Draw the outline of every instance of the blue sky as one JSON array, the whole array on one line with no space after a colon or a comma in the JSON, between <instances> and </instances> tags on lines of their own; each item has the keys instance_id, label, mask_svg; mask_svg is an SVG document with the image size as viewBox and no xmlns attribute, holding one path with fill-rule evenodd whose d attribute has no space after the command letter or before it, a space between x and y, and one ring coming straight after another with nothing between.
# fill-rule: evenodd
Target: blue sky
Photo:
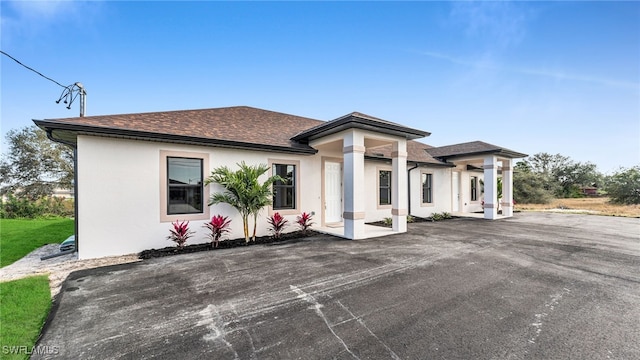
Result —
<instances>
[{"instance_id":1,"label":"blue sky","mask_svg":"<svg viewBox=\"0 0 640 360\"><path fill-rule=\"evenodd\" d=\"M1 49L64 85L82 82L87 90L87 115L96 115L245 105L330 121L354 110L431 132L431 136L420 141L436 146L476 140L481 140L530 154L541 152L560 153L580 162L593 161L603 173L640 164L640 2L179 2L61 2L1 1ZM32 124L30 120L78 116L78 103L70 110L55 102L62 89L4 57L0 57L2 134Z\"/></svg>"}]
</instances>

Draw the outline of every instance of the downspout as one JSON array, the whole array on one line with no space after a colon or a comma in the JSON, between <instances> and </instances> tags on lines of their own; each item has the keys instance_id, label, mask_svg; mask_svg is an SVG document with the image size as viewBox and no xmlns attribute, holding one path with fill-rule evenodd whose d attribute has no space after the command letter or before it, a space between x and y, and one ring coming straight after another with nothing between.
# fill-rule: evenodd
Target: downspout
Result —
<instances>
[{"instance_id":1,"label":"downspout","mask_svg":"<svg viewBox=\"0 0 640 360\"><path fill-rule=\"evenodd\" d=\"M74 224L75 246L75 250L77 253L79 248L78 223L79 223L78 219L79 215L78 210L78 183L77 148L77 144L67 141L60 139L53 138L52 129L47 129L46 132L48 138L52 141L60 143L68 146L73 149L74 175Z\"/></svg>"},{"instance_id":2,"label":"downspout","mask_svg":"<svg viewBox=\"0 0 640 360\"><path fill-rule=\"evenodd\" d=\"M415 163L414 167L411 168L407 170L408 194L408 215L411 216L411 179L410 175L411 171L417 168L418 168L418 163Z\"/></svg>"}]
</instances>

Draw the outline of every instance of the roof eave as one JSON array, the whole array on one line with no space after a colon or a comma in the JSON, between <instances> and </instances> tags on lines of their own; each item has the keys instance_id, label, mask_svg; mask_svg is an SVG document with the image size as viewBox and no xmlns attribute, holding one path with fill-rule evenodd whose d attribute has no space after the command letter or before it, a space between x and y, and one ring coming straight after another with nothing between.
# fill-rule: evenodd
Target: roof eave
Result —
<instances>
[{"instance_id":1,"label":"roof eave","mask_svg":"<svg viewBox=\"0 0 640 360\"><path fill-rule=\"evenodd\" d=\"M408 140L413 140L430 136L429 132L409 128L397 125L375 121L355 116L346 116L302 132L290 138L295 141L309 141L336 133L351 128L356 128L384 133L405 138Z\"/></svg>"},{"instance_id":2,"label":"roof eave","mask_svg":"<svg viewBox=\"0 0 640 360\"><path fill-rule=\"evenodd\" d=\"M283 153L309 154L310 155L315 154L319 151L308 146L296 148L297 147L291 147L261 144L206 138L201 138L189 136L148 132L122 129L107 128L92 126L61 123L45 120L41 120L33 119L34 123L39 127L46 131L52 131L56 130L70 132L77 134L113 137L131 139L156 141L195 145L213 146L220 147L253 150L271 151Z\"/></svg>"},{"instance_id":3,"label":"roof eave","mask_svg":"<svg viewBox=\"0 0 640 360\"><path fill-rule=\"evenodd\" d=\"M492 155L490 154L499 155L509 158L513 159L520 158L524 158L528 156L527 154L521 153L514 151L506 149L494 149L496 150L491 150L465 153L452 155L446 155L442 156L432 155L434 157L441 159L446 160L464 157L484 155Z\"/></svg>"}]
</instances>

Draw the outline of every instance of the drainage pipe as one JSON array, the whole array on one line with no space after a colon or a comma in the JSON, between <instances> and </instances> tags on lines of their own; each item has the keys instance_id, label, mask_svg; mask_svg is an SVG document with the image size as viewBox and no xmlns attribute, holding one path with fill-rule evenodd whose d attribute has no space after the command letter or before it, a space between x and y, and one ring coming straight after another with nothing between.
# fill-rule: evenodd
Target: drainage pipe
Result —
<instances>
[{"instance_id":1,"label":"drainage pipe","mask_svg":"<svg viewBox=\"0 0 640 360\"><path fill-rule=\"evenodd\" d=\"M411 171L417 168L418 168L418 163L415 163L414 167L411 168L407 170L408 193L408 215L411 216L411 176Z\"/></svg>"}]
</instances>

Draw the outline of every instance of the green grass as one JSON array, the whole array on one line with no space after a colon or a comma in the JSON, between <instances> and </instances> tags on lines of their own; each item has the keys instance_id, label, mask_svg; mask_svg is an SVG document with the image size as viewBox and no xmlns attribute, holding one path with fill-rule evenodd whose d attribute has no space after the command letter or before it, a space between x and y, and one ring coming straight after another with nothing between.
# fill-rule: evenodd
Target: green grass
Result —
<instances>
[{"instance_id":1,"label":"green grass","mask_svg":"<svg viewBox=\"0 0 640 360\"><path fill-rule=\"evenodd\" d=\"M31 352L51 307L51 299L48 276L36 276L8 282L0 283L0 358L5 359L29 359L27 352Z\"/></svg>"},{"instance_id":2,"label":"green grass","mask_svg":"<svg viewBox=\"0 0 640 360\"><path fill-rule=\"evenodd\" d=\"M74 219L59 219L0 219L0 268L9 265L23 257L32 251L46 244L60 243L74 233Z\"/></svg>"}]
</instances>

